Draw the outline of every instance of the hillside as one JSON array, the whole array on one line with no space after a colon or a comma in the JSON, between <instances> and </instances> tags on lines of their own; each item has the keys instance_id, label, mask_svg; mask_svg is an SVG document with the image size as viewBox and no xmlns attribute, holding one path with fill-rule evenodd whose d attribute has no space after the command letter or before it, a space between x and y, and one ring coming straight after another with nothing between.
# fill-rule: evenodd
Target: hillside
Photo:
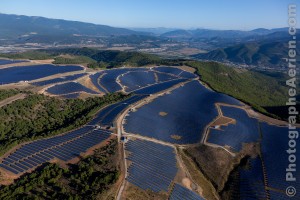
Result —
<instances>
[{"instance_id":1,"label":"hillside","mask_svg":"<svg viewBox=\"0 0 300 200\"><path fill-rule=\"evenodd\" d=\"M240 70L235 68L213 62L189 62L186 64L197 69L197 73L201 76L201 80L206 83L215 90L229 95L241 100L251 105L255 109L261 112L274 117L281 118L286 118L286 112L283 112L282 110L286 111L285 104L287 97L286 91L288 91L285 85L286 75L281 73ZM280 108L282 112L278 112Z\"/></svg>"},{"instance_id":2,"label":"hillside","mask_svg":"<svg viewBox=\"0 0 300 200\"><path fill-rule=\"evenodd\" d=\"M70 21L58 19L52 19L41 17L35 17L19 15L0 14L0 23L1 29L0 38L2 39L20 37L38 36L38 35L42 36L49 35L57 36L59 35L70 36L75 35L80 36L100 36L121 35L125 35L136 34L137 32L128 29L120 28L116 28L104 25L98 25L94 24L75 21Z\"/></svg>"},{"instance_id":3,"label":"hillside","mask_svg":"<svg viewBox=\"0 0 300 200\"><path fill-rule=\"evenodd\" d=\"M0 199L81 199L99 199L99 195L104 199L113 199L115 195L117 185L116 183L120 175L118 159L119 159L117 140L112 140L103 147L95 150L94 154L83 159L78 164L69 164L67 169L55 164L46 163L30 174L26 174L15 182L15 183L8 186L0 186Z\"/></svg>"},{"instance_id":4,"label":"hillside","mask_svg":"<svg viewBox=\"0 0 300 200\"><path fill-rule=\"evenodd\" d=\"M151 64L154 65L171 64L175 64L178 62L176 60L172 60L164 59L156 55L149 54L138 52L134 52L111 50L99 50L91 48L68 48L64 49L57 49L39 50L13 54L0 54L0 57L4 57L12 59L31 59L35 60L44 59L49 59L51 58L55 60L54 64L87 64L88 67L93 68L106 68L126 66L142 66Z\"/></svg>"},{"instance_id":5,"label":"hillside","mask_svg":"<svg viewBox=\"0 0 300 200\"><path fill-rule=\"evenodd\" d=\"M201 59L219 61L223 62L227 61L239 64L255 65L259 67L282 68L286 68L287 65L284 59L288 54L288 45L287 41L281 42L276 42L258 42L246 43L235 45L230 47L217 49L204 54L200 54L194 55L194 58ZM297 48L297 54L299 55L300 52L300 48ZM298 56L298 61L300 56Z\"/></svg>"},{"instance_id":6,"label":"hillside","mask_svg":"<svg viewBox=\"0 0 300 200\"><path fill-rule=\"evenodd\" d=\"M255 29L250 31L232 30L218 30L204 29L186 30L180 29L171 31L161 34L162 37L177 38L211 38L218 37L230 39L231 38L242 38L251 36L255 36L271 34L271 33L285 31L285 29L284 28L274 29L265 29L259 28L261 29Z\"/></svg>"}]
</instances>

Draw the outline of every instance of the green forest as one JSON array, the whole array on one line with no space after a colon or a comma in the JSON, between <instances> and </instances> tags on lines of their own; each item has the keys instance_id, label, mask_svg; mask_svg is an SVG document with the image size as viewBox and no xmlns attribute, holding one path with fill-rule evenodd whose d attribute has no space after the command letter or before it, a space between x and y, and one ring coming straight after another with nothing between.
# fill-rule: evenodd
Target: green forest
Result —
<instances>
[{"instance_id":1,"label":"green forest","mask_svg":"<svg viewBox=\"0 0 300 200\"><path fill-rule=\"evenodd\" d=\"M0 90L0 101L4 100L5 99L15 95L19 93L21 91L10 89L12 90Z\"/></svg>"},{"instance_id":2,"label":"green forest","mask_svg":"<svg viewBox=\"0 0 300 200\"><path fill-rule=\"evenodd\" d=\"M113 139L107 145L99 149L95 150L93 155L84 158L76 164L71 164L66 168L60 168L57 164L47 163L40 167L30 174L26 174L19 179L14 183L8 186L0 186L0 199L14 200L33 199L56 199L77 200L86 199L90 200L97 199L101 199L104 193L108 191L119 178L119 167L116 161L117 153L117 140ZM107 199L112 199L113 195L105 195Z\"/></svg>"},{"instance_id":3,"label":"green forest","mask_svg":"<svg viewBox=\"0 0 300 200\"><path fill-rule=\"evenodd\" d=\"M43 95L31 94L23 100L18 100L0 109L0 155L7 151L9 149L23 142L51 136L66 132L79 127L87 123L101 107L123 99L128 97L119 93L115 93L113 94L108 94L101 98L89 98L85 100L77 99L69 99L63 100L52 97L48 97Z\"/></svg>"}]
</instances>

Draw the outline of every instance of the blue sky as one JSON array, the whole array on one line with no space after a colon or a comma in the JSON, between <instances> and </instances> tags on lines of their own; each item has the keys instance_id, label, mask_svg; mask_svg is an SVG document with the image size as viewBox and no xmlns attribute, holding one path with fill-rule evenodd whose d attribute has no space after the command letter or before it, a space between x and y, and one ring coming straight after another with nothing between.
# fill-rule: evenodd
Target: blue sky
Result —
<instances>
[{"instance_id":1,"label":"blue sky","mask_svg":"<svg viewBox=\"0 0 300 200\"><path fill-rule=\"evenodd\" d=\"M235 29L246 30L263 27L264 28L287 27L287 10L288 4L297 2L297 0L201 0L84 0L0 0L0 12L10 14L19 14L33 16L39 16L96 23L120 27L157 27L184 28L188 29L195 28L230 29ZM297 19L300 25L300 4L298 0L297 4L299 12Z\"/></svg>"}]
</instances>

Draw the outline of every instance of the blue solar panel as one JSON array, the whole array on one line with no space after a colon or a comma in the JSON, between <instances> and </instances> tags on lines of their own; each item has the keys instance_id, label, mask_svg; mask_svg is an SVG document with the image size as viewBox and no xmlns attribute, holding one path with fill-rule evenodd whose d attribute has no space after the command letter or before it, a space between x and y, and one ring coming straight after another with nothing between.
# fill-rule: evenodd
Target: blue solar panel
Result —
<instances>
[{"instance_id":1,"label":"blue solar panel","mask_svg":"<svg viewBox=\"0 0 300 200\"><path fill-rule=\"evenodd\" d=\"M262 163L260 158L258 157L254 159L250 159L249 168L245 169L241 169L239 170L240 174L239 179L239 187L240 199L251 199L249 198L256 199L267 199L267 194L265 188L264 180Z\"/></svg>"},{"instance_id":2,"label":"blue solar panel","mask_svg":"<svg viewBox=\"0 0 300 200\"><path fill-rule=\"evenodd\" d=\"M215 129L210 129L209 137L208 142L216 144L223 146L227 145L232 147L236 151L240 151L242 148L242 144L245 143L257 142L259 138L259 124L257 119L251 118L248 116L245 110L233 107L223 106L221 108L224 116L232 118L236 120L236 124L230 124L226 126L221 126L221 130Z\"/></svg>"},{"instance_id":3,"label":"blue solar panel","mask_svg":"<svg viewBox=\"0 0 300 200\"><path fill-rule=\"evenodd\" d=\"M289 155L286 151L290 148L289 145L289 127L282 127L266 124L268 123L261 123L262 139L261 146L262 160L264 161L264 165L266 170L267 182L267 186L279 190L285 191L286 188L291 185L286 179L286 170L289 166ZM292 184L296 184L299 183L300 177L300 173L298 172L293 174L296 178L297 182ZM296 166L300 166L300 159L296 159L295 162ZM297 158L300 157L300 151L296 150L295 154ZM295 131L300 132L299 128L292 130ZM297 185L294 186L297 188Z\"/></svg>"},{"instance_id":4,"label":"blue solar panel","mask_svg":"<svg viewBox=\"0 0 300 200\"><path fill-rule=\"evenodd\" d=\"M218 114L215 103L220 102L232 104L236 105L240 105L240 102L228 96L211 91L206 88L197 81L192 81L187 83L182 87L177 88L170 93L157 98L151 102L142 106L133 112L129 112L129 115L125 117L125 123L124 128L126 132L137 134L161 140L167 142L181 144L185 144L196 143L200 141L203 132L207 126ZM167 114L162 117L160 114L162 112ZM174 135L179 136L179 139L172 137Z\"/></svg>"},{"instance_id":5,"label":"blue solar panel","mask_svg":"<svg viewBox=\"0 0 300 200\"><path fill-rule=\"evenodd\" d=\"M19 172L20 171L13 169L15 168L12 168L9 166L2 164L0 164L0 167L9 171L15 174L18 174Z\"/></svg>"},{"instance_id":6,"label":"blue solar panel","mask_svg":"<svg viewBox=\"0 0 300 200\"><path fill-rule=\"evenodd\" d=\"M90 78L92 82L97 88L100 92L107 93L107 91L101 86L99 82L100 78L104 73L106 71L103 71L92 75L90 75Z\"/></svg>"},{"instance_id":7,"label":"blue solar panel","mask_svg":"<svg viewBox=\"0 0 300 200\"><path fill-rule=\"evenodd\" d=\"M84 69L80 66L69 65L67 66L59 66L47 64L41 64L43 65L22 66L11 67L2 69L0 69L0 79L2 84L17 83L15 82L24 81L29 81L38 79L57 74L69 72L80 71Z\"/></svg>"},{"instance_id":8,"label":"blue solar panel","mask_svg":"<svg viewBox=\"0 0 300 200\"><path fill-rule=\"evenodd\" d=\"M126 150L130 152L130 155L125 159L132 161L132 163L128 169L129 176L127 180L131 183L145 190L148 189L152 190L155 192L168 191L171 183L175 177L178 170L176 165L177 161L175 156L174 149L171 147L158 144L151 142L139 140L131 140L125 146Z\"/></svg>"},{"instance_id":9,"label":"blue solar panel","mask_svg":"<svg viewBox=\"0 0 300 200\"><path fill-rule=\"evenodd\" d=\"M67 82L62 84L56 85L47 89L46 92L53 94L60 95L62 95L72 93L84 92L92 94L98 94L98 93L84 86L79 83L75 82Z\"/></svg>"},{"instance_id":10,"label":"blue solar panel","mask_svg":"<svg viewBox=\"0 0 300 200\"><path fill-rule=\"evenodd\" d=\"M32 85L39 86L43 86L51 84L53 84L61 82L72 81L82 77L87 74L85 73L81 74L78 74L67 76L57 78L48 80L42 81L31 83Z\"/></svg>"},{"instance_id":11,"label":"blue solar panel","mask_svg":"<svg viewBox=\"0 0 300 200\"><path fill-rule=\"evenodd\" d=\"M184 200L182 199L189 200L203 200L205 199L201 197L196 193L178 184L175 184L175 185L170 197L170 200Z\"/></svg>"},{"instance_id":12,"label":"blue solar panel","mask_svg":"<svg viewBox=\"0 0 300 200\"><path fill-rule=\"evenodd\" d=\"M131 72L123 74L119 79L121 84L125 87L125 91L127 92L131 92L132 91L140 88L145 87L151 84L156 84L154 72L152 71L133 71L135 72Z\"/></svg>"},{"instance_id":13,"label":"blue solar panel","mask_svg":"<svg viewBox=\"0 0 300 200\"><path fill-rule=\"evenodd\" d=\"M0 65L4 65L13 64L24 62L30 62L27 60L12 60L4 59L0 59Z\"/></svg>"},{"instance_id":14,"label":"blue solar panel","mask_svg":"<svg viewBox=\"0 0 300 200\"><path fill-rule=\"evenodd\" d=\"M183 72L184 71L178 68L164 66L162 67L156 67L152 69L159 72L161 72L171 74L176 75L178 76L179 74Z\"/></svg>"}]
</instances>

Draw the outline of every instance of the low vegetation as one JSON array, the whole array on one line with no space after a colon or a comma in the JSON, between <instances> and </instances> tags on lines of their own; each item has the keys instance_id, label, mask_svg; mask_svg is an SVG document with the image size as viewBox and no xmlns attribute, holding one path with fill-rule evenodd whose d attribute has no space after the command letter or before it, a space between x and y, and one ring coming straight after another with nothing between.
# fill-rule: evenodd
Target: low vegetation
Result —
<instances>
[{"instance_id":1,"label":"low vegetation","mask_svg":"<svg viewBox=\"0 0 300 200\"><path fill-rule=\"evenodd\" d=\"M54 60L53 64L82 64L95 63L96 61L88 57L84 56L58 56L54 58Z\"/></svg>"},{"instance_id":2,"label":"low vegetation","mask_svg":"<svg viewBox=\"0 0 300 200\"><path fill-rule=\"evenodd\" d=\"M196 147L191 147L184 151L184 153L190 157L194 162L200 171L204 174L207 179L211 181L211 182L218 192L222 191L223 188L231 171L233 168L233 164L236 163L238 158L234 158L229 154L225 151L223 149L219 148L210 147L205 145L200 145Z\"/></svg>"},{"instance_id":3,"label":"low vegetation","mask_svg":"<svg viewBox=\"0 0 300 200\"><path fill-rule=\"evenodd\" d=\"M51 59L54 57L49 54L45 52L39 51L25 51L27 52L18 53L2 54L0 54L0 57L3 57L11 59L23 59L38 60Z\"/></svg>"},{"instance_id":4,"label":"low vegetation","mask_svg":"<svg viewBox=\"0 0 300 200\"><path fill-rule=\"evenodd\" d=\"M114 194L107 195L108 190L112 189L119 177L119 164L117 161L117 151L117 140L112 140L109 144L99 149L95 150L94 155L84 158L77 164L69 165L67 169L59 167L57 164L51 164L49 163L39 168L30 174L26 174L10 186L0 186L0 199L12 199L16 200L21 199L86 199L92 200L93 199L114 199Z\"/></svg>"},{"instance_id":5,"label":"low vegetation","mask_svg":"<svg viewBox=\"0 0 300 200\"><path fill-rule=\"evenodd\" d=\"M125 98L127 97L118 93L113 94L109 94L101 98L89 98L85 100L75 99L62 100L41 95L33 94L22 100L18 100L0 109L0 155L7 151L9 149L23 142L51 136L71 130L86 124L100 108L104 106Z\"/></svg>"},{"instance_id":6,"label":"low vegetation","mask_svg":"<svg viewBox=\"0 0 300 200\"><path fill-rule=\"evenodd\" d=\"M178 149L178 151L183 162L192 177L193 181L195 181L201 188L203 197L206 199L215 200L219 199L219 196L216 190L212 184L203 174L199 169L199 168L196 164L191 158L190 156L186 155L186 154L183 149Z\"/></svg>"},{"instance_id":7,"label":"low vegetation","mask_svg":"<svg viewBox=\"0 0 300 200\"><path fill-rule=\"evenodd\" d=\"M156 193L150 190L143 190L138 187L131 184L128 187L127 191L126 189L126 200L142 200L140 199L147 200L164 200L168 199L168 194L166 193Z\"/></svg>"},{"instance_id":8,"label":"low vegetation","mask_svg":"<svg viewBox=\"0 0 300 200\"><path fill-rule=\"evenodd\" d=\"M5 99L13 96L19 93L21 91L10 89L12 90L0 90L0 101L1 101Z\"/></svg>"}]
</instances>

